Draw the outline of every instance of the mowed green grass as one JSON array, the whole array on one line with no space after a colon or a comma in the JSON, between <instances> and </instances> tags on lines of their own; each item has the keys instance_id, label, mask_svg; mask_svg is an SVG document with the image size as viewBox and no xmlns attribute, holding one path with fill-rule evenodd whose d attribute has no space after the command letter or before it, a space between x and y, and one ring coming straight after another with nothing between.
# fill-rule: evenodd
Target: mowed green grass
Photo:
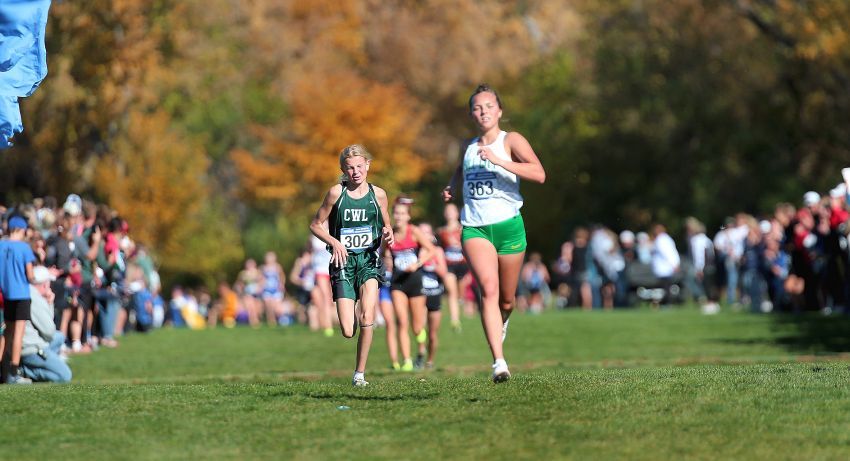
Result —
<instances>
[{"instance_id":1,"label":"mowed green grass","mask_svg":"<svg viewBox=\"0 0 850 461\"><path fill-rule=\"evenodd\" d=\"M389 371L383 332L379 329L367 370L369 389L353 389L350 384L355 342L338 336L329 339L300 327L269 329L166 330L123 338L120 348L71 359L75 375L72 385L0 386L0 447L15 459L197 459L831 459L850 459L850 322L842 318L761 316L738 313L702 316L693 307L659 311L561 312L513 317L505 351L515 378L503 385L489 382L489 354L478 322L466 321L462 335L444 329L436 371L403 374Z\"/></svg>"}]
</instances>

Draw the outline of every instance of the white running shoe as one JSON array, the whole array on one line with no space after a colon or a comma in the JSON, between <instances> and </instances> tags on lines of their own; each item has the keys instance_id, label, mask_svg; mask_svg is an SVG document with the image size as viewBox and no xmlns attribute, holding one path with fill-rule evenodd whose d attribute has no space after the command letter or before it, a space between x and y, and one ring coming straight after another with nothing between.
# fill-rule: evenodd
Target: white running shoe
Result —
<instances>
[{"instance_id":1,"label":"white running shoe","mask_svg":"<svg viewBox=\"0 0 850 461\"><path fill-rule=\"evenodd\" d=\"M352 385L355 387L365 387L369 385L369 383L362 377L354 377L352 380Z\"/></svg>"},{"instance_id":2,"label":"white running shoe","mask_svg":"<svg viewBox=\"0 0 850 461\"><path fill-rule=\"evenodd\" d=\"M492 365L493 370L492 379L494 383L501 383L505 382L509 380L511 376L507 364L503 361L498 361Z\"/></svg>"},{"instance_id":3,"label":"white running shoe","mask_svg":"<svg viewBox=\"0 0 850 461\"><path fill-rule=\"evenodd\" d=\"M503 344L505 340L507 335L507 331L509 324L509 319L508 319L504 321L502 329L502 342Z\"/></svg>"}]
</instances>

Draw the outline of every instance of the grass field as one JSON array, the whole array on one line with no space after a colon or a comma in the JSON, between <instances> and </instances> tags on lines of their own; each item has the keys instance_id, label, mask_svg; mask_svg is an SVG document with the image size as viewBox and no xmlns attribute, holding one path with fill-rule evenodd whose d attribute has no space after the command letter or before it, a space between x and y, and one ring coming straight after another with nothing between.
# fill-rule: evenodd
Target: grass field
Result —
<instances>
[{"instance_id":1,"label":"grass field","mask_svg":"<svg viewBox=\"0 0 850 461\"><path fill-rule=\"evenodd\" d=\"M168 330L126 337L119 348L72 359L73 385L0 386L0 447L14 459L196 459L835 459L850 459L850 322L842 318L762 316L734 313L702 317L693 307L659 311L559 312L513 318L505 350L515 378L498 387L489 381L489 357L478 322L467 320L462 335L444 329L436 371L402 374L390 371L381 329L370 356L369 389L354 389L349 385L355 342L320 336L300 327L286 329Z\"/></svg>"}]
</instances>

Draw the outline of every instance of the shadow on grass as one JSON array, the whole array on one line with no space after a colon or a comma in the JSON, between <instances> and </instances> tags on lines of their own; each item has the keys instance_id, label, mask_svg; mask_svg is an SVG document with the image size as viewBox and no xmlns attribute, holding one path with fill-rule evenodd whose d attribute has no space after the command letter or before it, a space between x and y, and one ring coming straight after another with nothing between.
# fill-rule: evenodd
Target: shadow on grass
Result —
<instances>
[{"instance_id":1,"label":"shadow on grass","mask_svg":"<svg viewBox=\"0 0 850 461\"><path fill-rule=\"evenodd\" d=\"M843 316L825 316L818 314L811 313L798 315L777 315L772 318L776 328L785 331L791 328L797 330L793 334L777 338L776 343L792 351L799 352L814 352L835 353L850 352L850 318Z\"/></svg>"},{"instance_id":2,"label":"shadow on grass","mask_svg":"<svg viewBox=\"0 0 850 461\"><path fill-rule=\"evenodd\" d=\"M780 346L794 353L816 354L845 353L850 352L850 317L840 316L825 316L813 313L795 315L791 314L772 314L773 329L777 332L774 337L754 338L738 338L722 339L718 342L745 345L772 344Z\"/></svg>"},{"instance_id":3,"label":"shadow on grass","mask_svg":"<svg viewBox=\"0 0 850 461\"><path fill-rule=\"evenodd\" d=\"M354 400L369 401L418 401L431 400L439 396L439 392L422 390L406 393L395 393L390 395L369 393L369 389L361 389L362 392L354 390L348 390L341 392L327 392L294 388L281 388L279 384L270 384L266 389L253 389L250 394L252 399L269 400L277 400L283 398L298 397L321 400L337 400L341 398ZM241 397L246 395L244 389L229 389L222 392L223 396L233 397L237 396Z\"/></svg>"},{"instance_id":4,"label":"shadow on grass","mask_svg":"<svg viewBox=\"0 0 850 461\"><path fill-rule=\"evenodd\" d=\"M331 393L317 393L316 392L303 394L307 397L315 399L328 400L337 400L341 398L345 398L354 400L371 401L412 401L431 400L438 396L437 392L420 393L414 394L392 395L375 395L352 393L335 394Z\"/></svg>"}]
</instances>

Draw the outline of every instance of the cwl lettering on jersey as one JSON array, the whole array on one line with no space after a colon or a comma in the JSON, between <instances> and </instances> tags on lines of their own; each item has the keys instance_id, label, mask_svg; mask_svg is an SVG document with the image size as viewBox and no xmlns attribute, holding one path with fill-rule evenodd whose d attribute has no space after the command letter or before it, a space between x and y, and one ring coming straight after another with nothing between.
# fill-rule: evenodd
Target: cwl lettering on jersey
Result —
<instances>
[{"instance_id":1,"label":"cwl lettering on jersey","mask_svg":"<svg viewBox=\"0 0 850 461\"><path fill-rule=\"evenodd\" d=\"M365 222L368 220L366 214L366 209L344 209L344 220L351 222Z\"/></svg>"}]
</instances>

